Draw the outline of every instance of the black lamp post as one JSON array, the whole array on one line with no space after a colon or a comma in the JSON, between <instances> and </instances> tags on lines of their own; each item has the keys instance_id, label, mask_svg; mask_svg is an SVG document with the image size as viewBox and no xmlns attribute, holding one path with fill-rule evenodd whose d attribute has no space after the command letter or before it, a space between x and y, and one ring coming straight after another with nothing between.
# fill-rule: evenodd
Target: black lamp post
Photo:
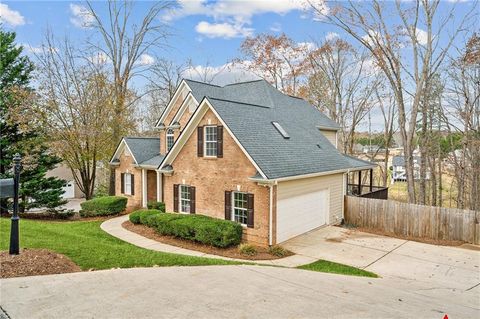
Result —
<instances>
[{"instance_id":1,"label":"black lamp post","mask_svg":"<svg viewBox=\"0 0 480 319\"><path fill-rule=\"evenodd\" d=\"M19 195L19 191L20 171L21 167L20 160L21 162L21 157L18 153L13 156L14 168L14 195L13 210L13 214L11 220L11 225L10 244L9 253L12 255L19 255L19 218L18 213Z\"/></svg>"}]
</instances>

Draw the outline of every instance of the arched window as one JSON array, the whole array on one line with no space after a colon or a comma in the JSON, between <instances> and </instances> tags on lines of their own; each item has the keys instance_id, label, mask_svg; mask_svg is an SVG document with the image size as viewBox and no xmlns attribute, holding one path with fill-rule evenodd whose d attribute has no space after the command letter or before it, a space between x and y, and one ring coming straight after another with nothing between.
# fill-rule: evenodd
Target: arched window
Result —
<instances>
[{"instance_id":1,"label":"arched window","mask_svg":"<svg viewBox=\"0 0 480 319\"><path fill-rule=\"evenodd\" d=\"M168 129L166 132L166 140L167 152L169 152L172 147L174 143L174 131L172 129Z\"/></svg>"}]
</instances>

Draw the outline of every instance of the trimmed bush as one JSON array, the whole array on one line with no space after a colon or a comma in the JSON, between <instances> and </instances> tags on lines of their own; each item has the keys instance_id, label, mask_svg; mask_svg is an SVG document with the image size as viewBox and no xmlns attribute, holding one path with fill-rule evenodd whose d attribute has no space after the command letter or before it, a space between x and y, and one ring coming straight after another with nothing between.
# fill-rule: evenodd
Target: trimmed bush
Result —
<instances>
[{"instance_id":1,"label":"trimmed bush","mask_svg":"<svg viewBox=\"0 0 480 319\"><path fill-rule=\"evenodd\" d=\"M162 211L153 209L142 209L131 213L129 216L129 220L134 224L147 224L148 218L150 216L162 213Z\"/></svg>"},{"instance_id":2,"label":"trimmed bush","mask_svg":"<svg viewBox=\"0 0 480 319\"><path fill-rule=\"evenodd\" d=\"M147 206L148 209L152 209L159 210L163 212L165 212L165 203L161 202L153 201L148 201Z\"/></svg>"},{"instance_id":3,"label":"trimmed bush","mask_svg":"<svg viewBox=\"0 0 480 319\"><path fill-rule=\"evenodd\" d=\"M239 244L242 236L242 226L235 222L213 218L201 215L188 215L165 213L156 215L150 217L148 221L150 227L154 227L160 234L173 236L202 243L208 245L223 248Z\"/></svg>"},{"instance_id":4,"label":"trimmed bush","mask_svg":"<svg viewBox=\"0 0 480 319\"><path fill-rule=\"evenodd\" d=\"M118 214L125 210L127 203L127 198L119 196L106 196L104 197L100 197L85 201L86 202L81 203L81 208L80 215L83 217L98 216L102 216Z\"/></svg>"},{"instance_id":5,"label":"trimmed bush","mask_svg":"<svg viewBox=\"0 0 480 319\"><path fill-rule=\"evenodd\" d=\"M274 256L278 257L282 257L286 256L289 252L287 250L280 246L276 245L269 247L269 253Z\"/></svg>"},{"instance_id":6,"label":"trimmed bush","mask_svg":"<svg viewBox=\"0 0 480 319\"><path fill-rule=\"evenodd\" d=\"M257 254L257 249L253 245L245 243L241 244L240 244L238 248L240 253L244 255L251 256L253 256Z\"/></svg>"}]
</instances>

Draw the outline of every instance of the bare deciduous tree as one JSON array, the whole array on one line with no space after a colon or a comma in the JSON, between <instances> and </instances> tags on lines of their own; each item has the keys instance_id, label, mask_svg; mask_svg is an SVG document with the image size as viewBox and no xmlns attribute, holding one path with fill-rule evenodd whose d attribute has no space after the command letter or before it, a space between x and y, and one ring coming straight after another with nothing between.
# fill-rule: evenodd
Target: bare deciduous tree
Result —
<instances>
[{"instance_id":1,"label":"bare deciduous tree","mask_svg":"<svg viewBox=\"0 0 480 319\"><path fill-rule=\"evenodd\" d=\"M133 2L129 1L118 1L110 0L108 4L108 15L105 20L97 12L91 2L87 1L88 13L93 21L91 25L100 35L102 40L98 43L91 42L91 45L104 55L108 60L113 75L114 91L113 95L114 99L114 119L117 123L114 127L112 142L116 144L127 131L119 124L124 121L128 107L126 100L131 80L134 76L145 70L141 59L147 57L149 49L153 47L164 49L166 45L166 40L169 34L165 25L160 22L159 15L173 7L173 3L169 1L158 2L151 6L138 25L133 22L132 14ZM114 195L115 181L114 171L112 168L110 179L110 194Z\"/></svg>"}]
</instances>

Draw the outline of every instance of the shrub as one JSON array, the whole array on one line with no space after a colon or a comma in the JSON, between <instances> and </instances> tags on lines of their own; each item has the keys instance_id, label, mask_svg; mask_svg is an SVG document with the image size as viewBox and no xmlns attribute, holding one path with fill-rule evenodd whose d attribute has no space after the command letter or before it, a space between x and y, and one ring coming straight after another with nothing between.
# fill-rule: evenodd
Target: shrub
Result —
<instances>
[{"instance_id":1,"label":"shrub","mask_svg":"<svg viewBox=\"0 0 480 319\"><path fill-rule=\"evenodd\" d=\"M85 201L86 202L81 203L81 208L80 215L83 217L112 215L117 214L125 210L127 203L127 198L119 196L106 196L104 197L100 197Z\"/></svg>"},{"instance_id":2,"label":"shrub","mask_svg":"<svg viewBox=\"0 0 480 319\"><path fill-rule=\"evenodd\" d=\"M269 253L274 256L279 257L283 257L287 255L288 253L288 251L282 247L277 245L276 245L269 247Z\"/></svg>"},{"instance_id":3,"label":"shrub","mask_svg":"<svg viewBox=\"0 0 480 319\"><path fill-rule=\"evenodd\" d=\"M134 224L147 224L148 217L158 214L163 213L159 210L151 209L142 209L134 212L129 215L129 220Z\"/></svg>"},{"instance_id":4,"label":"shrub","mask_svg":"<svg viewBox=\"0 0 480 319\"><path fill-rule=\"evenodd\" d=\"M257 254L257 250L254 246L250 244L245 243L240 245L239 245L238 249L241 254L249 256L253 256Z\"/></svg>"},{"instance_id":5,"label":"shrub","mask_svg":"<svg viewBox=\"0 0 480 319\"><path fill-rule=\"evenodd\" d=\"M185 239L196 241L204 244L222 248L240 244L242 234L242 228L240 224L230 221L213 218L201 215L186 215L165 213L152 216L150 222L151 227L154 227L161 235L169 235Z\"/></svg>"},{"instance_id":6,"label":"shrub","mask_svg":"<svg viewBox=\"0 0 480 319\"><path fill-rule=\"evenodd\" d=\"M159 211L165 212L165 203L161 202L153 201L149 201L147 204L147 208L150 209L161 210Z\"/></svg>"}]
</instances>

